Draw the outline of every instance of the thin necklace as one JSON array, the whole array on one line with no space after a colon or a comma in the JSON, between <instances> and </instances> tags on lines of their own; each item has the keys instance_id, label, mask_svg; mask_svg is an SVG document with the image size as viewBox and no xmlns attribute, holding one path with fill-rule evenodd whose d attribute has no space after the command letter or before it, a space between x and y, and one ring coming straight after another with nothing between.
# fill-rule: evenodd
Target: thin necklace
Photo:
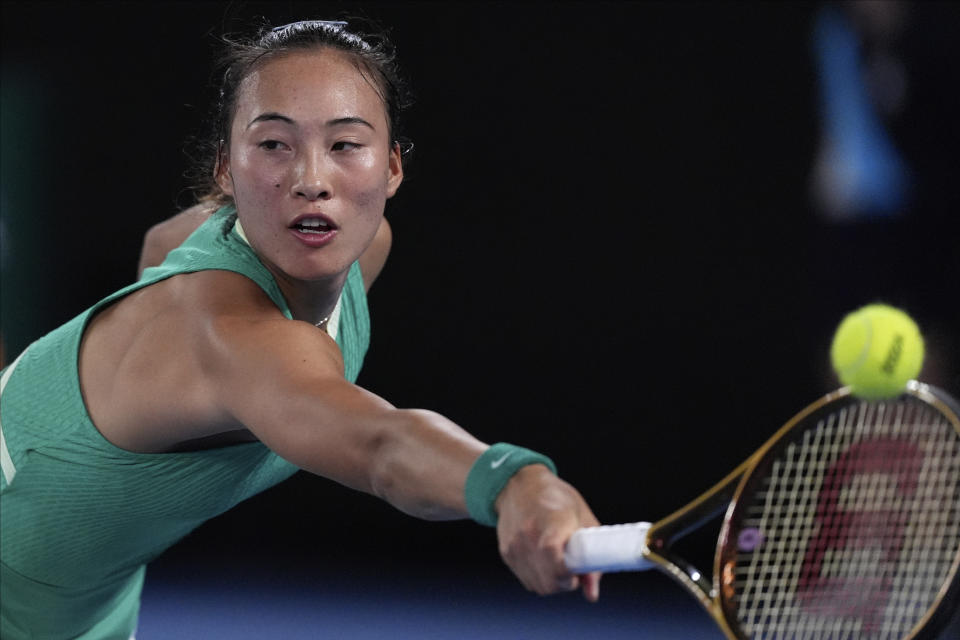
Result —
<instances>
[{"instance_id":1,"label":"thin necklace","mask_svg":"<svg viewBox=\"0 0 960 640\"><path fill-rule=\"evenodd\" d=\"M329 321L330 317L329 315L325 317L320 321L315 324L315 326L319 328L323 328L325 324Z\"/></svg>"}]
</instances>

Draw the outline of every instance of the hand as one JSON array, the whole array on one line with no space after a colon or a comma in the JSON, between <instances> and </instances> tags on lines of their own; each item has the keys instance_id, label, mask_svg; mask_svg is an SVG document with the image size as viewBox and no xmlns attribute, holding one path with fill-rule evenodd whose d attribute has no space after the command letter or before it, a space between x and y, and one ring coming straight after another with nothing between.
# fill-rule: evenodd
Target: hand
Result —
<instances>
[{"instance_id":1,"label":"hand","mask_svg":"<svg viewBox=\"0 0 960 640\"><path fill-rule=\"evenodd\" d=\"M598 521L576 489L553 474L543 465L528 465L517 472L498 496L495 507L499 515L497 529L500 553L506 563L527 589L542 595L582 588L585 598L592 602L599 598L600 572L579 576L572 574L566 567L563 557L565 546L571 535L579 528L599 525Z\"/></svg>"}]
</instances>

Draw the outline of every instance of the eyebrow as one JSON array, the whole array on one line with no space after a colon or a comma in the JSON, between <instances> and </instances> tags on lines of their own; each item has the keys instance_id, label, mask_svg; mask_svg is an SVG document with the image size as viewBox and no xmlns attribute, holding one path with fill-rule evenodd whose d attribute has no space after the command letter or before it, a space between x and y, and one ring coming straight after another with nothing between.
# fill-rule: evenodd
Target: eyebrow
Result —
<instances>
[{"instance_id":1,"label":"eyebrow","mask_svg":"<svg viewBox=\"0 0 960 640\"><path fill-rule=\"evenodd\" d=\"M339 126L356 124L365 126L375 131L375 127L372 124L361 118L356 116L349 116L331 120L326 123L326 126Z\"/></svg>"},{"instance_id":2,"label":"eyebrow","mask_svg":"<svg viewBox=\"0 0 960 640\"><path fill-rule=\"evenodd\" d=\"M288 124L294 125L296 123L293 119L276 112L266 112L255 117L247 126L248 129L254 124L258 122L278 120L282 121Z\"/></svg>"},{"instance_id":3,"label":"eyebrow","mask_svg":"<svg viewBox=\"0 0 960 640\"><path fill-rule=\"evenodd\" d=\"M351 125L360 125L365 126L375 131L375 127L367 121L357 116L345 116L347 117L336 118L328 121L324 124L328 127ZM278 120L291 125L296 125L296 121L289 117L277 112L266 112L255 117L247 126L248 129L255 123L260 122Z\"/></svg>"}]
</instances>

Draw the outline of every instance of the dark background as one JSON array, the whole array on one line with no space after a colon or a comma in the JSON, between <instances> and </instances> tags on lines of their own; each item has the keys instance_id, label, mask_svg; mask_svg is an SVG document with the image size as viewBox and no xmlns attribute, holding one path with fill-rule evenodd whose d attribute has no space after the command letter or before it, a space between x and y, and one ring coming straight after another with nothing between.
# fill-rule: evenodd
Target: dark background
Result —
<instances>
[{"instance_id":1,"label":"dark background","mask_svg":"<svg viewBox=\"0 0 960 640\"><path fill-rule=\"evenodd\" d=\"M301 18L364 15L389 27L417 97L405 130L416 145L406 182L386 210L395 233L395 251L369 299L375 332L360 383L399 406L437 409L489 443L503 439L549 453L606 522L659 518L720 478L795 412L836 385L826 361L830 337L842 314L877 299L907 308L927 335L929 357L921 379L960 393L956 160L960 141L956 4L913 5L908 32L897 46L911 80L908 104L889 129L917 180L913 197L898 217L835 223L812 207L808 183L818 139L816 76L809 42L816 3L345 3L245 2L3 3L3 329L9 362L25 345L133 279L143 232L191 202L183 174L191 162L182 142L199 132L206 109L216 36L264 15L275 25ZM159 563L230 562L239 552L268 563L419 562L459 571L464 566L499 568L493 534L468 522L425 524L322 479L301 474L196 531Z\"/></svg>"}]
</instances>

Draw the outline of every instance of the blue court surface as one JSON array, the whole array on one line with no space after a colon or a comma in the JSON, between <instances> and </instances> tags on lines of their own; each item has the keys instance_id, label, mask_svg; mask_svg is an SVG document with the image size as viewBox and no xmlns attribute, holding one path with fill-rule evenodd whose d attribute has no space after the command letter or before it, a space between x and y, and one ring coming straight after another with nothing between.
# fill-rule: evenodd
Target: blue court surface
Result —
<instances>
[{"instance_id":1,"label":"blue court surface","mask_svg":"<svg viewBox=\"0 0 960 640\"><path fill-rule=\"evenodd\" d=\"M506 569L478 574L452 566L418 571L393 567L349 569L318 572L238 568L196 571L165 567L148 572L137 640L171 639L288 639L326 638L359 640L388 638L449 639L482 639L630 638L711 640L724 638L701 607L664 576L652 573L605 576L599 604L586 603L578 593L543 598L529 593L512 580Z\"/></svg>"},{"instance_id":2,"label":"blue court surface","mask_svg":"<svg viewBox=\"0 0 960 640\"><path fill-rule=\"evenodd\" d=\"M677 640L723 640L724 636L698 604L673 582L657 572L605 575L599 604L586 603L578 593L540 598L523 590L504 568L479 571L454 564L441 567L417 568L393 566L308 570L283 562L270 566L248 563L229 566L192 565L162 566L148 572L137 640L193 640L338 639L361 640L388 639L461 639L536 640L578 638ZM960 638L960 614L939 636L938 640Z\"/></svg>"}]
</instances>

